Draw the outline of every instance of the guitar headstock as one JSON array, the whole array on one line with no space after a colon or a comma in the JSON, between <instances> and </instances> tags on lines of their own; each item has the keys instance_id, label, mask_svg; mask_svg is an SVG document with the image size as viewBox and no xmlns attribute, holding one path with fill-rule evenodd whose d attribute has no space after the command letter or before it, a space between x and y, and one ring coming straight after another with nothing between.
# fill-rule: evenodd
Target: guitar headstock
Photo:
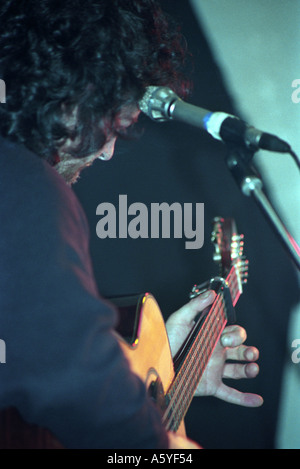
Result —
<instances>
[{"instance_id":1,"label":"guitar headstock","mask_svg":"<svg viewBox=\"0 0 300 469\"><path fill-rule=\"evenodd\" d=\"M200 285L194 285L190 293L190 299L194 298L209 288L214 288L214 282L220 283L226 288L230 290L232 301L234 307L243 290L243 284L247 284L248 274L248 266L249 262L243 254L244 242L244 236L237 233L235 221L230 218L224 218L218 217L213 219L213 229L211 239L214 245L215 249L213 260L218 263L220 272L219 273L220 277L212 278L210 281Z\"/></svg>"},{"instance_id":2,"label":"guitar headstock","mask_svg":"<svg viewBox=\"0 0 300 469\"><path fill-rule=\"evenodd\" d=\"M243 254L244 242L244 235L238 233L234 219L228 218L216 217L213 221L213 229L211 239L215 248L214 256L213 257L214 261L218 263L220 268L220 275L225 278L234 265L239 281L243 284L247 283L248 273L248 261Z\"/></svg>"}]
</instances>

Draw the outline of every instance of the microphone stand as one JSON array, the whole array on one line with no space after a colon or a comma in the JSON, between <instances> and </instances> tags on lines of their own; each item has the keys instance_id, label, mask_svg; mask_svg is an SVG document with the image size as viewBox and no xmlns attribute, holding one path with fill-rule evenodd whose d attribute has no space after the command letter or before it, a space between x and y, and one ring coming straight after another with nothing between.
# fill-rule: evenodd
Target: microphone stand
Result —
<instances>
[{"instance_id":1,"label":"microphone stand","mask_svg":"<svg viewBox=\"0 0 300 469\"><path fill-rule=\"evenodd\" d=\"M255 152L250 150L243 146L240 146L227 144L228 150L225 160L228 168L239 187L242 193L246 196L252 196L253 197L267 219L297 268L300 270L300 249L291 235L286 228L265 194L263 191L263 182L256 169L251 163Z\"/></svg>"}]
</instances>

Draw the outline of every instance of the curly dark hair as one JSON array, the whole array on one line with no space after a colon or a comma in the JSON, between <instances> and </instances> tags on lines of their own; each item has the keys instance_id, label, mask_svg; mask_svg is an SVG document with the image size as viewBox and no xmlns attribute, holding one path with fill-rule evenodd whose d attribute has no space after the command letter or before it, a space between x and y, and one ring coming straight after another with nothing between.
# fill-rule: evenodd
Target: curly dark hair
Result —
<instances>
[{"instance_id":1,"label":"curly dark hair","mask_svg":"<svg viewBox=\"0 0 300 469\"><path fill-rule=\"evenodd\" d=\"M123 107L137 102L143 95L148 85L168 85L181 95L186 83L181 73L185 55L185 46L179 30L162 11L158 2L153 0L1 0L0 13L0 77L6 82L6 104L0 106L0 135L23 144L54 165L58 149L68 138L77 143L72 152L77 157L85 156L102 147L109 133L117 131L115 124L117 115ZM66 115L76 108L78 112L76 126L72 131L66 125Z\"/></svg>"}]
</instances>

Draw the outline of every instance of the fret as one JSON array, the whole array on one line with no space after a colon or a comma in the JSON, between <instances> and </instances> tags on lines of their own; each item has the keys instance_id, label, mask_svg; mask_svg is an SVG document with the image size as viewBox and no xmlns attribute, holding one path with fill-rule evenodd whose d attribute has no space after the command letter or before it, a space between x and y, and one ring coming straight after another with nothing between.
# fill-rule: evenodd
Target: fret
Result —
<instances>
[{"instance_id":1,"label":"fret","mask_svg":"<svg viewBox=\"0 0 300 469\"><path fill-rule=\"evenodd\" d=\"M167 399L168 405L163 418L165 425L168 430L176 431L185 415L192 399L197 386L201 378L215 346L227 322L226 316L225 305L222 295L218 295L211 309L197 335L189 351L185 360L173 382L167 395Z\"/></svg>"},{"instance_id":2,"label":"fret","mask_svg":"<svg viewBox=\"0 0 300 469\"><path fill-rule=\"evenodd\" d=\"M215 246L214 260L220 264L221 272L227 278L217 277L202 285L195 285L192 290L190 298L197 296L207 285L219 293L216 298L208 314L199 320L176 360L176 366L180 363L180 367L166 395L166 407L163 417L163 422L168 430L177 431L187 411L196 389L220 336L228 321L233 322L235 317L234 308L242 292L242 284L247 282L248 261L242 257L243 249L243 235L238 235L233 219L223 219L219 217L214 219L214 226L212 234L212 240ZM183 363L180 362L183 358Z\"/></svg>"},{"instance_id":3,"label":"fret","mask_svg":"<svg viewBox=\"0 0 300 469\"><path fill-rule=\"evenodd\" d=\"M236 269L235 266L233 266L227 278L227 280L229 287L232 299L233 304L237 304L236 303L241 293L241 287L240 287L236 273Z\"/></svg>"}]
</instances>

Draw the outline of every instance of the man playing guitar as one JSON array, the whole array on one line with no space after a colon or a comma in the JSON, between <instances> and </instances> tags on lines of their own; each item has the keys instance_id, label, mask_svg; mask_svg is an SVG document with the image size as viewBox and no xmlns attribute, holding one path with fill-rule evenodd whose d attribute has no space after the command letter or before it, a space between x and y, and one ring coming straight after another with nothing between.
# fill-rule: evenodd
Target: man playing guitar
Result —
<instances>
[{"instance_id":1,"label":"man playing guitar","mask_svg":"<svg viewBox=\"0 0 300 469\"><path fill-rule=\"evenodd\" d=\"M135 341L127 346L115 331L118 321L117 309L99 295L92 270L88 244L88 228L84 213L70 186L77 180L81 171L97 158L107 160L112 157L117 137L128 135L128 129L139 117L138 103L149 85L170 86L179 93L187 85L179 73L184 53L178 29L173 28L155 0L25 0L2 0L0 8L0 76L6 84L6 102L0 105L0 164L1 220L0 333L7 346L7 361L1 365L0 409L17 409L24 422L47 429L66 448L200 448L185 436L182 419L177 430L166 401L162 409L154 403L141 377L130 362L130 354L143 349L142 340L148 317L145 310L154 302L148 294L139 315L140 330L136 330ZM239 405L254 407L262 405L261 396L240 392L223 384L222 378L253 378L258 374L257 348L245 345L246 331L237 325L226 326L226 320L216 316L216 322L222 324L216 335L217 343L210 353L207 365L193 393L200 396L211 395ZM179 357L184 365L189 349L177 355L188 335L197 343L203 326L195 318L209 306L218 312L218 305L227 289L227 280L218 292L209 287L169 318L166 325L168 340L162 331L166 357ZM11 429L14 440L16 428L9 428L9 420L2 419L5 429L0 432L5 446ZM173 365L170 359L168 380L173 380ZM155 384L161 393L160 383L151 376L149 385ZM205 328L211 314L201 318ZM169 391L163 387L163 395Z\"/></svg>"}]
</instances>

